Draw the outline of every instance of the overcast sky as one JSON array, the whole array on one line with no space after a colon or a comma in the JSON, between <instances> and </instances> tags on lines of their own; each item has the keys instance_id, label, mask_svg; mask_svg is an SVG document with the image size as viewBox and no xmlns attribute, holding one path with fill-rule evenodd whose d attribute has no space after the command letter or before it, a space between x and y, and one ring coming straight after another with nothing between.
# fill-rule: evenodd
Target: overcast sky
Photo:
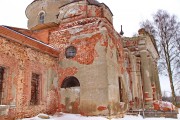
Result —
<instances>
[{"instance_id":1,"label":"overcast sky","mask_svg":"<svg viewBox=\"0 0 180 120\"><path fill-rule=\"evenodd\" d=\"M152 19L152 14L156 13L157 9L161 9L165 10L171 14L173 14L177 15L180 20L180 0L99 0L97 1L102 2L106 4L111 10L114 16L113 18L114 20L114 26L115 28L119 33L120 29L120 25L123 25L124 36L131 36L137 32L139 28L139 22L148 19ZM0 0L0 25L14 26L15 27L27 28L27 19L25 15L25 10L28 4L29 4L34 0ZM161 83L162 90L165 90L170 91L169 83L165 78L161 77L161 79L162 85Z\"/></svg>"}]
</instances>

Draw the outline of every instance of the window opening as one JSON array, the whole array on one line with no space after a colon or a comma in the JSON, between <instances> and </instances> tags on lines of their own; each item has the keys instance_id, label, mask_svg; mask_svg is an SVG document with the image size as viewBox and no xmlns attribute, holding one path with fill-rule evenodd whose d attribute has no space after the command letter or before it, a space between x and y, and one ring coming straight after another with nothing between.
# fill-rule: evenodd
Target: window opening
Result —
<instances>
[{"instance_id":1,"label":"window opening","mask_svg":"<svg viewBox=\"0 0 180 120\"><path fill-rule=\"evenodd\" d=\"M75 47L74 46L69 46L68 49L67 47L65 52L66 58L71 58L75 57L77 51Z\"/></svg>"},{"instance_id":2,"label":"window opening","mask_svg":"<svg viewBox=\"0 0 180 120\"><path fill-rule=\"evenodd\" d=\"M40 79L40 75L35 73L32 73L31 88L31 97L30 104L33 105L38 105L39 103L39 87Z\"/></svg>"},{"instance_id":3,"label":"window opening","mask_svg":"<svg viewBox=\"0 0 180 120\"><path fill-rule=\"evenodd\" d=\"M44 12L41 12L39 15L39 23L43 24L44 22L45 16Z\"/></svg>"},{"instance_id":4,"label":"window opening","mask_svg":"<svg viewBox=\"0 0 180 120\"><path fill-rule=\"evenodd\" d=\"M3 92L3 88L4 76L4 71L5 71L3 67L0 67L0 106L2 103Z\"/></svg>"},{"instance_id":5,"label":"window opening","mask_svg":"<svg viewBox=\"0 0 180 120\"><path fill-rule=\"evenodd\" d=\"M120 98L120 102L123 102L123 89L121 81L121 78L119 76L118 80L119 84L119 92Z\"/></svg>"}]
</instances>

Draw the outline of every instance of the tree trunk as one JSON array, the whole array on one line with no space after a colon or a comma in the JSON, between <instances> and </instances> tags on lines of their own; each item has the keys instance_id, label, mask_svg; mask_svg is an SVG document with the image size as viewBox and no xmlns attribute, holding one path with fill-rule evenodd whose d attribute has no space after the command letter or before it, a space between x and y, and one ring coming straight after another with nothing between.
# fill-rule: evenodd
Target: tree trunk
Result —
<instances>
[{"instance_id":1,"label":"tree trunk","mask_svg":"<svg viewBox=\"0 0 180 120\"><path fill-rule=\"evenodd\" d=\"M176 104L176 95L175 94L173 82L172 73L169 69L168 72L170 83L172 94L172 101L175 106Z\"/></svg>"},{"instance_id":2,"label":"tree trunk","mask_svg":"<svg viewBox=\"0 0 180 120\"><path fill-rule=\"evenodd\" d=\"M166 61L168 73L170 84L172 95L172 100L173 104L177 105L176 104L176 97L173 83L173 79L172 74L173 76L172 72L171 67L170 54L169 56L168 46L169 48L167 41L166 44L167 45L163 45L163 46L166 59ZM167 52L165 47L165 46L167 47Z\"/></svg>"}]
</instances>

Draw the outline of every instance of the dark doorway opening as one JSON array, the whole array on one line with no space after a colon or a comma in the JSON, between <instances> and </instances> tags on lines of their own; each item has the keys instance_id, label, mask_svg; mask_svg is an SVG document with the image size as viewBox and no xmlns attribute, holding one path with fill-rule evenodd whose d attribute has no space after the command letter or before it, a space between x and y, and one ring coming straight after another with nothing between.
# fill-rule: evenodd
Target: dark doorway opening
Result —
<instances>
[{"instance_id":1,"label":"dark doorway opening","mask_svg":"<svg viewBox=\"0 0 180 120\"><path fill-rule=\"evenodd\" d=\"M61 87L62 88L66 88L75 87L79 87L80 85L80 84L77 78L72 76L70 77L65 78L65 79L62 84Z\"/></svg>"}]
</instances>

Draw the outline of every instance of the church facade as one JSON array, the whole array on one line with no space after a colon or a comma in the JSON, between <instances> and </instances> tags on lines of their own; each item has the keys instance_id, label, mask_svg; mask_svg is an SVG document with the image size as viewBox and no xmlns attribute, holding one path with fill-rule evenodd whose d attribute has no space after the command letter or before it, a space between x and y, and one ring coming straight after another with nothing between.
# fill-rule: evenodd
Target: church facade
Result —
<instances>
[{"instance_id":1,"label":"church facade","mask_svg":"<svg viewBox=\"0 0 180 120\"><path fill-rule=\"evenodd\" d=\"M126 112L131 109L152 109L152 101L161 99L161 93L157 67L157 61L159 57L154 38L143 29L138 30L139 36L130 38L124 37L114 30L113 24L112 13L106 5L95 0L34 0L27 8L25 12L28 19L28 29L17 28L6 26L0 26L0 116L12 118L17 118L30 117L42 113L52 114L56 112L65 112L86 115L115 115L123 117Z\"/></svg>"}]
</instances>

